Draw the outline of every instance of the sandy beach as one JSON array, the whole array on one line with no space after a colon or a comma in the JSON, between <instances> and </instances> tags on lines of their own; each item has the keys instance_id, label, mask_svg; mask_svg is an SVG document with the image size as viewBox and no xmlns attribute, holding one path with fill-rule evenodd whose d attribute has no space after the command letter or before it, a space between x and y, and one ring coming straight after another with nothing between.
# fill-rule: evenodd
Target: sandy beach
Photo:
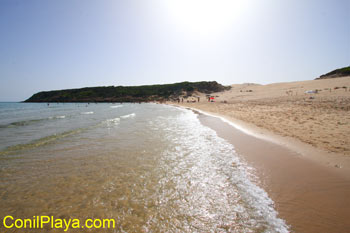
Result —
<instances>
[{"instance_id":1,"label":"sandy beach","mask_svg":"<svg viewBox=\"0 0 350 233\"><path fill-rule=\"evenodd\" d=\"M235 149L242 157L242 159L249 163L255 170L256 175L260 178L261 182L260 186L264 188L275 203L275 207L281 218L285 219L290 228L290 232L346 232L350 226L348 220L348 212L350 208L350 202L348 198L350 194L350 178L336 171L340 170L333 167L326 167L312 161L307 160L298 153L284 146L252 136L235 128L218 118L199 113L199 120L205 125L215 130L219 136L225 139L234 145Z\"/></svg>"},{"instance_id":2,"label":"sandy beach","mask_svg":"<svg viewBox=\"0 0 350 233\"><path fill-rule=\"evenodd\" d=\"M291 230L297 232L342 232L350 227L347 222L347 214L350 208L350 203L347 198L350 194L350 114L350 77L264 85L252 84L246 84L232 85L232 90L212 94L215 102L208 102L205 95L197 93L200 98L200 102L192 102L195 98L184 99L184 102L176 105L197 110L202 123L217 131L218 135L231 142L246 161L256 169L256 173L261 179L264 187L275 202L276 207L280 214L291 226ZM220 117L215 118L207 115Z\"/></svg>"},{"instance_id":3,"label":"sandy beach","mask_svg":"<svg viewBox=\"0 0 350 233\"><path fill-rule=\"evenodd\" d=\"M232 85L231 90L212 94L215 102L208 102L205 95L198 93L201 97L200 102L193 102L187 103L186 99L179 105L202 110L209 113L223 117L242 126L257 134L264 135L288 146L309 158L316 160L335 167L349 168L350 144L350 116L349 112L350 108L350 77L345 77L341 78L304 81L263 85L255 84L242 84ZM318 92L316 93L305 93L307 92Z\"/></svg>"}]
</instances>

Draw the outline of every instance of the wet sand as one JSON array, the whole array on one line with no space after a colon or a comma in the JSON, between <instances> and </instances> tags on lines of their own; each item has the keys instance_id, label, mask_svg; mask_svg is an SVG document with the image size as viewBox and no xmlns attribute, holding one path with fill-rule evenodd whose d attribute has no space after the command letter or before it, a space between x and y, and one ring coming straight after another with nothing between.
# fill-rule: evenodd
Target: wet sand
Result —
<instances>
[{"instance_id":1,"label":"wet sand","mask_svg":"<svg viewBox=\"0 0 350 233\"><path fill-rule=\"evenodd\" d=\"M274 201L276 209L279 213L281 218L285 219L292 232L347 232L350 228L350 222L347 220L350 215L350 180L348 176L344 176L333 167L327 167L316 163L285 147L247 134L237 129L218 118L199 113L199 119L205 125L215 130L219 136L233 144L238 154L256 170L256 174L260 177L263 187Z\"/></svg>"}]
</instances>

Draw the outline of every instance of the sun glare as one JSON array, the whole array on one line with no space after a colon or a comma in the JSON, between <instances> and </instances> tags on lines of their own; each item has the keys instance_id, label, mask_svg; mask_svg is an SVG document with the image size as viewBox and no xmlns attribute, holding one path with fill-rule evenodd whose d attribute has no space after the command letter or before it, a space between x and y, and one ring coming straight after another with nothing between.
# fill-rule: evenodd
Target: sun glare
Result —
<instances>
[{"instance_id":1,"label":"sun glare","mask_svg":"<svg viewBox=\"0 0 350 233\"><path fill-rule=\"evenodd\" d=\"M232 26L245 9L248 1L242 0L169 0L171 1L166 1L167 7L169 11L169 15L176 24L178 26L182 27L190 32L208 36L214 34L220 33L225 30Z\"/></svg>"}]
</instances>

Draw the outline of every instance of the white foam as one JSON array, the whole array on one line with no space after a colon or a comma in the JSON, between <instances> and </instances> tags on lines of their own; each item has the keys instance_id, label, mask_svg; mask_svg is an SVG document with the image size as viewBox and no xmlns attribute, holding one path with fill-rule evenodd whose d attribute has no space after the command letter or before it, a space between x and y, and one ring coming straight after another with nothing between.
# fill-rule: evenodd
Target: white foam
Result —
<instances>
[{"instance_id":1,"label":"white foam","mask_svg":"<svg viewBox=\"0 0 350 233\"><path fill-rule=\"evenodd\" d=\"M85 115L94 114L94 112L92 111L88 112L81 112L81 114Z\"/></svg>"},{"instance_id":2,"label":"white foam","mask_svg":"<svg viewBox=\"0 0 350 233\"><path fill-rule=\"evenodd\" d=\"M123 107L123 105L112 105L114 106L110 106L110 108L116 108Z\"/></svg>"},{"instance_id":3,"label":"white foam","mask_svg":"<svg viewBox=\"0 0 350 233\"><path fill-rule=\"evenodd\" d=\"M209 113L195 108L190 108L192 109L205 115L206 115L217 118L237 129L251 136L271 142L279 144L281 143L279 142L273 138L256 132L233 122L229 120L228 120L224 117ZM179 108L181 109L188 110L181 107Z\"/></svg>"},{"instance_id":4,"label":"white foam","mask_svg":"<svg viewBox=\"0 0 350 233\"><path fill-rule=\"evenodd\" d=\"M63 119L67 116L63 115L61 116L52 116L47 119Z\"/></svg>"},{"instance_id":5,"label":"white foam","mask_svg":"<svg viewBox=\"0 0 350 233\"><path fill-rule=\"evenodd\" d=\"M196 199L201 200L197 202L210 205L208 201L208 197L213 199L217 196L224 197L215 187L220 186L227 188L227 184L234 184L238 193L234 194L229 191L224 191L228 196L233 195L238 195L238 198L243 200L244 204L237 203L235 206L237 212L250 216L247 224L252 226L255 229L259 229L259 226L263 226L267 232L289 232L285 221L279 218L277 212L274 208L274 202L269 197L265 190L258 186L259 180L254 174L254 169L246 164L241 157L238 156L234 149L234 146L225 140L219 137L215 131L201 124L196 114L189 110L183 109L181 116L176 119L171 119L165 129L168 131L170 140L176 133L178 138L174 140L179 144L176 149L176 153L172 152L168 155L170 156L182 154L187 156L188 161L195 161L194 165L189 173L181 174L183 176L194 177L191 182L198 180L199 184L205 184L201 194L200 192L192 198L195 206L197 204ZM224 213L230 216L230 210ZM221 206L224 212L225 205ZM155 122L155 126L160 124Z\"/></svg>"},{"instance_id":6,"label":"white foam","mask_svg":"<svg viewBox=\"0 0 350 233\"><path fill-rule=\"evenodd\" d=\"M136 114L134 113L130 113L132 114L129 114L125 115L119 117L123 119L129 118L132 118L136 116Z\"/></svg>"},{"instance_id":7,"label":"white foam","mask_svg":"<svg viewBox=\"0 0 350 233\"><path fill-rule=\"evenodd\" d=\"M117 118L110 119L106 120L107 124L111 124L118 125L120 122L120 118L117 117Z\"/></svg>"}]
</instances>

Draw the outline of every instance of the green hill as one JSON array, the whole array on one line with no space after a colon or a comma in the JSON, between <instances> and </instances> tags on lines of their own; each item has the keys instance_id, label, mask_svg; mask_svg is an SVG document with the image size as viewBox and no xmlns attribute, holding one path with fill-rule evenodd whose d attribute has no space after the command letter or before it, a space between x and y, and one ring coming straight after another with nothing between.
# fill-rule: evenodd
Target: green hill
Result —
<instances>
[{"instance_id":1,"label":"green hill","mask_svg":"<svg viewBox=\"0 0 350 233\"><path fill-rule=\"evenodd\" d=\"M230 89L230 87L226 87L216 82L217 81L208 82L202 81L204 82L184 82L171 84L157 85L131 86L115 86L91 87L76 89L45 91L37 93L24 102L136 102L159 101L173 99L177 98L182 95L190 95L195 91L209 94L212 93Z\"/></svg>"},{"instance_id":2,"label":"green hill","mask_svg":"<svg viewBox=\"0 0 350 233\"><path fill-rule=\"evenodd\" d=\"M316 78L316 80L318 79L322 79L337 78L341 77L350 76L350 66L346 67L334 70L330 72L320 76L319 78Z\"/></svg>"}]
</instances>

